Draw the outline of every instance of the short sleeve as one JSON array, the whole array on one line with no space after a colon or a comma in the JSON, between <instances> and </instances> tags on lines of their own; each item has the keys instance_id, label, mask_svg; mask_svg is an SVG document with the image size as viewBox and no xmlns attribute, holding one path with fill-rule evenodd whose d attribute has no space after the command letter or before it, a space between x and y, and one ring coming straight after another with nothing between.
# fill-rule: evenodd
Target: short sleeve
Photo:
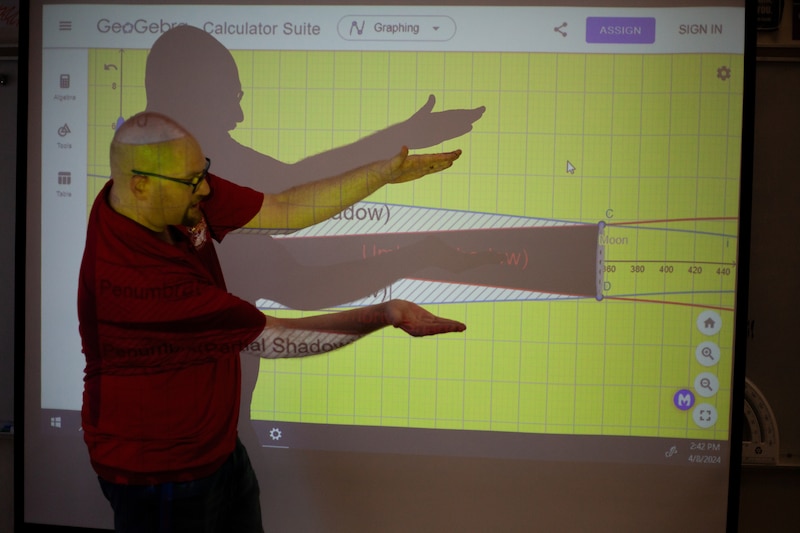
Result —
<instances>
[{"instance_id":1,"label":"short sleeve","mask_svg":"<svg viewBox=\"0 0 800 533\"><path fill-rule=\"evenodd\" d=\"M264 194L248 187L241 186L212 174L209 174L207 179L212 192L201 206L213 238L219 242L230 232L240 228L246 224L257 215L263 202Z\"/></svg>"}]
</instances>

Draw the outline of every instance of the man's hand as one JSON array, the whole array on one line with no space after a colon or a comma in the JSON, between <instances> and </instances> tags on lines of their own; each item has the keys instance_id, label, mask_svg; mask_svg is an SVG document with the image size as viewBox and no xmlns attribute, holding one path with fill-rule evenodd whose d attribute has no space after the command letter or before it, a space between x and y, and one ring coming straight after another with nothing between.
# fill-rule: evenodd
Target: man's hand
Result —
<instances>
[{"instance_id":1,"label":"man's hand","mask_svg":"<svg viewBox=\"0 0 800 533\"><path fill-rule=\"evenodd\" d=\"M385 317L388 324L403 330L410 335L417 337L452 332L460 332L465 330L466 326L460 322L436 316L416 304L403 300L390 300L385 307Z\"/></svg>"},{"instance_id":2,"label":"man's hand","mask_svg":"<svg viewBox=\"0 0 800 533\"><path fill-rule=\"evenodd\" d=\"M458 150L451 152L432 154L408 155L408 148L404 146L399 153L389 161L390 169L390 183L396 184L415 180L427 175L445 170L451 166L455 160L459 158L462 152Z\"/></svg>"}]
</instances>

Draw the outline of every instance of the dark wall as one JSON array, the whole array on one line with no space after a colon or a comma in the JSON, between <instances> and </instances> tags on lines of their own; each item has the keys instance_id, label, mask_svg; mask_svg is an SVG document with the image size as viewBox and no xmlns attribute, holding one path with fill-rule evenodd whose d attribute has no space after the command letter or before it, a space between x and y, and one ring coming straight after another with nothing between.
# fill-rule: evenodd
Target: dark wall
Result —
<instances>
[{"instance_id":1,"label":"dark wall","mask_svg":"<svg viewBox=\"0 0 800 533\"><path fill-rule=\"evenodd\" d=\"M18 84L16 59L4 58L0 55L0 238L0 296L0 425L14 419L14 286L14 255L16 170L16 134L17 94Z\"/></svg>"}]
</instances>

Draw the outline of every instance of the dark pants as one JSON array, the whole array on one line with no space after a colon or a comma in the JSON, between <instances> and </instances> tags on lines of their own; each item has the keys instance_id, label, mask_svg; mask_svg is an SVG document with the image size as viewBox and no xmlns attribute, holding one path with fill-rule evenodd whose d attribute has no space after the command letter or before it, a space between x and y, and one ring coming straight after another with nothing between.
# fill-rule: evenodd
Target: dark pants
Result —
<instances>
[{"instance_id":1,"label":"dark pants","mask_svg":"<svg viewBox=\"0 0 800 533\"><path fill-rule=\"evenodd\" d=\"M208 477L188 482L144 486L115 484L100 479L101 489L113 508L115 530L119 532L174 533L184 532L199 533L226 532L263 533L259 495L259 486L244 446L237 439L237 445L233 453L218 471Z\"/></svg>"}]
</instances>

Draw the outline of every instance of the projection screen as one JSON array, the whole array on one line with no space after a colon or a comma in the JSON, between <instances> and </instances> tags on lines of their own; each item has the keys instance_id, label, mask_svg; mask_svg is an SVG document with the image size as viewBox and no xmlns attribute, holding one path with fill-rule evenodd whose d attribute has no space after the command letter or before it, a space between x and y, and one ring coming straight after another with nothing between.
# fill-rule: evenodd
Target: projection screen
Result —
<instances>
[{"instance_id":1,"label":"projection screen","mask_svg":"<svg viewBox=\"0 0 800 533\"><path fill-rule=\"evenodd\" d=\"M80 420L84 365L76 313L77 282L89 208L109 176L108 145L120 121L146 109L167 113L195 134L217 175L268 193L389 157L405 145L414 153L463 149L453 168L414 182L386 187L327 221L289 235L271 235L267 228L229 235L217 247L229 289L272 316L295 317L404 298L467 325L466 332L413 340L391 327L327 355L301 356L320 348L301 342L272 346L289 357L264 361L243 352L242 405L238 429L258 472L267 531L674 531L682 527L720 532L734 522L739 453L743 354L739 343L747 249L752 55L744 0L694 2L598 1L525 5L399 4L244 5L81 3L33 0L28 19L27 172L25 333L18 361L25 369L23 516L24 523L110 529L112 516L88 461Z\"/></svg>"}]
</instances>

